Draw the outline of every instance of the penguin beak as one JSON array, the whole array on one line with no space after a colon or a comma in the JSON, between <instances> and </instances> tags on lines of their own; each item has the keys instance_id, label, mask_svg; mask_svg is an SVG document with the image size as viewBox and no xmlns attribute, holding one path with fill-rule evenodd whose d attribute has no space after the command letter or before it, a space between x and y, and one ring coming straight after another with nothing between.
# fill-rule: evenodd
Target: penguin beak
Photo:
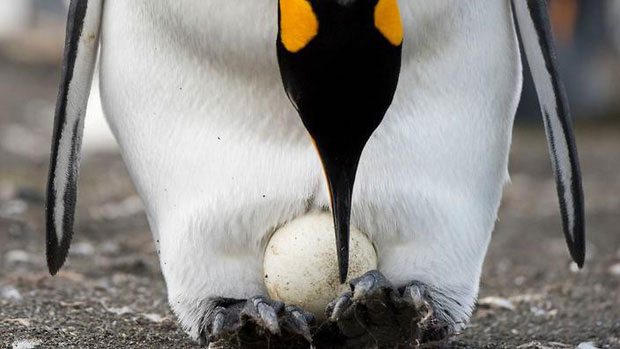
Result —
<instances>
[{"instance_id":1,"label":"penguin beak","mask_svg":"<svg viewBox=\"0 0 620 349\"><path fill-rule=\"evenodd\" d=\"M347 277L349 260L350 222L352 203L352 196L357 169L364 145L361 145L345 152L326 148L314 143L322 163L327 182L335 231L336 248L337 252L339 276L340 282L344 283Z\"/></svg>"}]
</instances>

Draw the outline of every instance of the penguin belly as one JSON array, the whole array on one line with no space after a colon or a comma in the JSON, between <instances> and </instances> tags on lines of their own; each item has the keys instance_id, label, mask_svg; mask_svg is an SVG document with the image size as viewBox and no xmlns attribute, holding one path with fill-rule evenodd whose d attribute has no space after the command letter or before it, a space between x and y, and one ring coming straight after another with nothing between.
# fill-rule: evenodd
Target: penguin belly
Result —
<instances>
[{"instance_id":1,"label":"penguin belly","mask_svg":"<svg viewBox=\"0 0 620 349\"><path fill-rule=\"evenodd\" d=\"M329 210L329 200L320 161L303 126L283 91L276 59L277 10L272 0L257 0L240 3L226 0L136 0L106 2L101 37L101 91L104 110L145 208L158 248L171 306L186 331L197 339L204 314L201 301L214 297L243 299L266 294L262 272L262 253L270 234L283 224L310 211ZM379 268L397 287L417 279L439 290L436 297L458 324L468 321L477 294L480 272L506 179L511 128L521 85L521 65L509 3L473 0L466 3L444 0L431 2L415 1L401 3L405 34L402 71L393 104L362 154L353 196L351 224L368 234L377 250Z\"/></svg>"}]
</instances>

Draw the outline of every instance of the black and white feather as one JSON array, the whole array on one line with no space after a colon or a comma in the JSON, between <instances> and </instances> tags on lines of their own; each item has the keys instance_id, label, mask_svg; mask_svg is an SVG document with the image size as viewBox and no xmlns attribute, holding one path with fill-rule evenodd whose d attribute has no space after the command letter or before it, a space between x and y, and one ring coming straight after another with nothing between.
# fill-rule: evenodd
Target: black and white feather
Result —
<instances>
[{"instance_id":1,"label":"black and white feather","mask_svg":"<svg viewBox=\"0 0 620 349\"><path fill-rule=\"evenodd\" d=\"M584 264L585 252L585 226L583 193L579 162L574 138L570 113L565 92L557 70L555 49L551 31L547 4L546 0L513 0L513 8L518 24L523 45L532 74L541 108L554 171L555 175L562 217L564 232L572 258L580 267Z\"/></svg>"},{"instance_id":2,"label":"black and white feather","mask_svg":"<svg viewBox=\"0 0 620 349\"><path fill-rule=\"evenodd\" d=\"M46 219L47 259L49 271L54 275L63 264L66 258L73 233L73 229L81 145L86 108L91 86L97 55L103 0L71 0L67 24L65 48L60 89L56 106L49 175L47 188Z\"/></svg>"}]
</instances>

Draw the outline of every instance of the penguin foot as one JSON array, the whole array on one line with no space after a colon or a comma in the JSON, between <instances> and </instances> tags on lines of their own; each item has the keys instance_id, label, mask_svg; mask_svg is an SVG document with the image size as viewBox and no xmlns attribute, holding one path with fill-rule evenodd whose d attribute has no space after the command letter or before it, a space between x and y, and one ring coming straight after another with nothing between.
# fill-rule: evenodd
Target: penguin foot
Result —
<instances>
[{"instance_id":1,"label":"penguin foot","mask_svg":"<svg viewBox=\"0 0 620 349\"><path fill-rule=\"evenodd\" d=\"M283 303L261 296L256 296L246 300L224 299L220 298L211 300L212 304L203 319L199 338L202 345L209 345L209 348L243 348L247 347L258 348L309 348L312 341L310 328L316 322L313 315L295 306L287 306Z\"/></svg>"},{"instance_id":2,"label":"penguin foot","mask_svg":"<svg viewBox=\"0 0 620 349\"><path fill-rule=\"evenodd\" d=\"M454 333L453 321L444 319L441 312L436 311L437 307L433 299L431 289L421 282L412 282L407 286L397 289L379 271L373 270L356 279L350 280L350 291L344 293L328 305L326 312L329 321L325 324L326 328L332 327L332 333L337 329L343 342L339 344L346 347L416 347L424 343L439 341L445 339ZM321 347L317 340L321 343L322 339L318 337L314 339L317 347Z\"/></svg>"}]
</instances>

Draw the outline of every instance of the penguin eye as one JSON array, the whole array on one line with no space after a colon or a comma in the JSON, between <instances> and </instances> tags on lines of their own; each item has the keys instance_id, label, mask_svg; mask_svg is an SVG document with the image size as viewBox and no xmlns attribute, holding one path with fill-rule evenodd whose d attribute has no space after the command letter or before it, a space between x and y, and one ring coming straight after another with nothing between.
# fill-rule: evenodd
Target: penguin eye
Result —
<instances>
[{"instance_id":1,"label":"penguin eye","mask_svg":"<svg viewBox=\"0 0 620 349\"><path fill-rule=\"evenodd\" d=\"M398 5L397 0L379 0L375 8L374 15L374 23L379 32L394 46L399 46L403 40L403 26Z\"/></svg>"},{"instance_id":2,"label":"penguin eye","mask_svg":"<svg viewBox=\"0 0 620 349\"><path fill-rule=\"evenodd\" d=\"M308 0L280 0L280 34L281 40L286 50L292 53L296 53L305 47L318 33L318 20Z\"/></svg>"}]
</instances>

